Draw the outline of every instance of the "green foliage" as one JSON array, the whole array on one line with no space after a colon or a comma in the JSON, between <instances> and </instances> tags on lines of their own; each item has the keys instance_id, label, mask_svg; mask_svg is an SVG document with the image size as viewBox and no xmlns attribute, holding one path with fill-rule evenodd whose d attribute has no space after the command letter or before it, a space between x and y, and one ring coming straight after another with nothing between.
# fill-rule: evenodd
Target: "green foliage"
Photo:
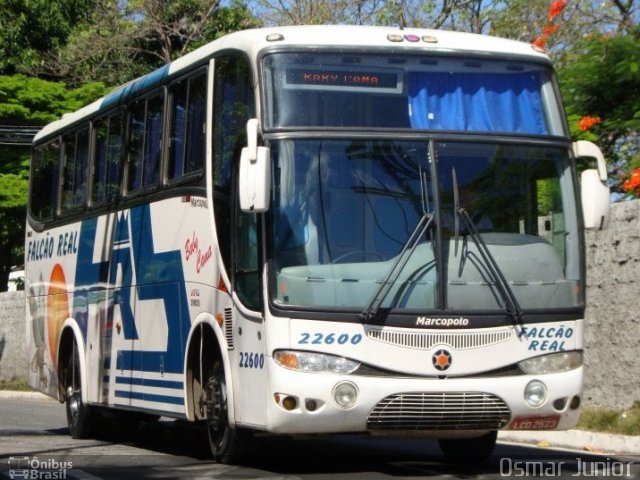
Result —
<instances>
[{"instance_id":1,"label":"green foliage","mask_svg":"<svg viewBox=\"0 0 640 480\"><path fill-rule=\"evenodd\" d=\"M5 290L7 281L11 266L21 264L23 256L24 234L24 226L26 215L26 211L28 184L28 171L30 155L30 147L17 147L0 146L0 157L3 161L0 165L0 291Z\"/></svg>"},{"instance_id":2,"label":"green foliage","mask_svg":"<svg viewBox=\"0 0 640 480\"><path fill-rule=\"evenodd\" d=\"M26 124L43 125L60 118L62 114L74 111L86 104L106 94L108 90L102 83L97 82L84 85L74 90L68 90L62 82L52 82L36 78L32 78L20 74L11 76L0 76L0 122L14 124Z\"/></svg>"},{"instance_id":3,"label":"green foliage","mask_svg":"<svg viewBox=\"0 0 640 480\"><path fill-rule=\"evenodd\" d=\"M509 4L509 8L496 8L491 11L491 28L490 33L496 36L528 42L532 41L542 32L543 28L547 22L547 11L550 4L550 0L512 0Z\"/></svg>"},{"instance_id":4,"label":"green foliage","mask_svg":"<svg viewBox=\"0 0 640 480\"><path fill-rule=\"evenodd\" d=\"M640 131L640 27L632 33L624 33L612 36L593 35L582 40L575 48L570 62L558 72L572 135L575 139L582 139L595 142L600 146L608 161L612 175L614 191L619 192L622 182L634 165L640 163L640 140L638 136ZM579 126L580 119L587 115L601 118L602 122L583 132Z\"/></svg>"},{"instance_id":5,"label":"green foliage","mask_svg":"<svg viewBox=\"0 0 640 480\"><path fill-rule=\"evenodd\" d=\"M60 118L62 114L76 110L107 93L106 87L101 83L90 83L76 89L68 90L62 82L51 82L18 74L10 76L0 76L0 124L19 125L42 125ZM6 289L6 281L11 265L19 264L23 253L24 233L27 200L30 151L29 147L20 147L0 146L0 221L0 291Z\"/></svg>"},{"instance_id":6,"label":"green foliage","mask_svg":"<svg viewBox=\"0 0 640 480\"><path fill-rule=\"evenodd\" d=\"M161 0L131 0L121 8L114 2L105 2L93 12L91 21L74 29L69 36L67 43L51 51L46 64L42 65L42 71L76 85L99 80L108 85L119 85L149 72L229 32L259 26L260 22L241 0L233 0L223 8L217 1L183 0L168 2Z\"/></svg>"},{"instance_id":7,"label":"green foliage","mask_svg":"<svg viewBox=\"0 0 640 480\"><path fill-rule=\"evenodd\" d=\"M262 26L262 21L253 15L245 3L239 0L232 0L228 6L219 8L213 13L210 19L205 26L201 38L193 41L190 50L197 48L224 35L232 32L246 29L255 28Z\"/></svg>"},{"instance_id":8,"label":"green foliage","mask_svg":"<svg viewBox=\"0 0 640 480\"><path fill-rule=\"evenodd\" d=\"M90 0L0 0L0 63L0 73L11 74L17 71L27 71L42 61L42 56L51 50L65 43L67 38L74 27L79 23L85 20L94 7L96 2Z\"/></svg>"},{"instance_id":9,"label":"green foliage","mask_svg":"<svg viewBox=\"0 0 640 480\"><path fill-rule=\"evenodd\" d=\"M609 37L595 35L585 40L578 46L576 58L559 72L561 84L568 112L573 115L594 115L602 118L602 124L597 128L617 135L629 130L640 130L640 28L635 35L625 34ZM580 136L578 125L575 123L571 125L573 135Z\"/></svg>"}]
</instances>

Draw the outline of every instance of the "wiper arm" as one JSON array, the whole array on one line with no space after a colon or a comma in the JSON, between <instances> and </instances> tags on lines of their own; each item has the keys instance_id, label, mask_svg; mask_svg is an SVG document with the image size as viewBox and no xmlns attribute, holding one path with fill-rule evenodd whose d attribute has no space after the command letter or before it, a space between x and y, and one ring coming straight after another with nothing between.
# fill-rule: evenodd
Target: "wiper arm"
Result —
<instances>
[{"instance_id":1,"label":"wiper arm","mask_svg":"<svg viewBox=\"0 0 640 480\"><path fill-rule=\"evenodd\" d=\"M433 214L424 212L421 218L396 259L385 279L377 290L367 306L361 315L362 319L366 322L375 318L382 304L397 280L400 274L410 258L418 244L420 239L431 226L434 218Z\"/></svg>"},{"instance_id":2,"label":"wiper arm","mask_svg":"<svg viewBox=\"0 0 640 480\"><path fill-rule=\"evenodd\" d=\"M461 218L469 232L471 237L477 248L484 263L494 280L498 290L503 300L505 309L516 325L522 325L524 320L524 314L511 287L505 277L495 258L488 248L485 242L465 208L460 206L459 199L457 180L455 169L452 169L452 174L454 194L454 206L456 219ZM456 222L456 253L457 255L458 227Z\"/></svg>"}]
</instances>

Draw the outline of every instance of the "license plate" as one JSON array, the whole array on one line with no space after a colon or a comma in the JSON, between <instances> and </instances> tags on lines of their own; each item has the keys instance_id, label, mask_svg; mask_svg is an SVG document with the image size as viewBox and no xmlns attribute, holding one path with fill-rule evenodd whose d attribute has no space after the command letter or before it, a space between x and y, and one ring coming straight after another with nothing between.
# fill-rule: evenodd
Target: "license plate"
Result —
<instances>
[{"instance_id":1,"label":"license plate","mask_svg":"<svg viewBox=\"0 0 640 480\"><path fill-rule=\"evenodd\" d=\"M511 422L510 427L513 430L549 430L554 429L558 426L560 419L560 415L550 415L548 416L537 416L517 417Z\"/></svg>"}]
</instances>

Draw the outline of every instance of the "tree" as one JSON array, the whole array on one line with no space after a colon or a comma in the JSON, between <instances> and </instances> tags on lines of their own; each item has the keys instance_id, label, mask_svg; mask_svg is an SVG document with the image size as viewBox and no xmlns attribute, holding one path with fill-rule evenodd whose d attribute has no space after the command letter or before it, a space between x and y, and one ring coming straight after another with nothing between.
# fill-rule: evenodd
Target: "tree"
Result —
<instances>
[{"instance_id":1,"label":"tree","mask_svg":"<svg viewBox=\"0 0 640 480\"><path fill-rule=\"evenodd\" d=\"M371 24L403 27L444 28L459 30L481 32L484 27L481 20L481 13L495 2L492 0L433 0L429 1L417 0L358 0L354 1L342 0L253 0L250 4L261 18L269 25L337 24L341 23L370 25Z\"/></svg>"},{"instance_id":2,"label":"tree","mask_svg":"<svg viewBox=\"0 0 640 480\"><path fill-rule=\"evenodd\" d=\"M558 72L573 138L590 140L598 143L609 162L613 191L620 193L624 180L629 177L632 169L640 166L640 26L631 32L612 35L603 35L595 34L586 38L575 47L571 61Z\"/></svg>"},{"instance_id":3,"label":"tree","mask_svg":"<svg viewBox=\"0 0 640 480\"><path fill-rule=\"evenodd\" d=\"M74 30L65 45L51 51L39 74L52 75L77 85L89 81L101 80L110 85L118 85L149 72L229 32L259 26L259 22L240 0L234 0L227 6L220 6L220 0L180 0L169 2L162 0L132 0L120 7L118 3L105 0L94 11L90 21Z\"/></svg>"},{"instance_id":4,"label":"tree","mask_svg":"<svg viewBox=\"0 0 640 480\"><path fill-rule=\"evenodd\" d=\"M87 84L77 89L69 90L60 82L52 82L20 75L0 76L0 123L7 124L43 125L58 118L64 113L76 110L106 93L106 87L100 83ZM26 215L30 149L2 146L0 150L0 241L0 291L6 290L11 266L22 263L24 240L24 227Z\"/></svg>"},{"instance_id":5,"label":"tree","mask_svg":"<svg viewBox=\"0 0 640 480\"><path fill-rule=\"evenodd\" d=\"M85 21L94 7L94 0L0 0L0 64L0 74L11 74L17 72L27 72L41 63L43 55L59 46L64 44L75 26Z\"/></svg>"},{"instance_id":6,"label":"tree","mask_svg":"<svg viewBox=\"0 0 640 480\"><path fill-rule=\"evenodd\" d=\"M0 149L0 157L3 163L0 175L0 291L6 290L10 271L12 266L22 264L24 251L24 232L26 195L28 184L29 148L9 148L3 145Z\"/></svg>"}]
</instances>

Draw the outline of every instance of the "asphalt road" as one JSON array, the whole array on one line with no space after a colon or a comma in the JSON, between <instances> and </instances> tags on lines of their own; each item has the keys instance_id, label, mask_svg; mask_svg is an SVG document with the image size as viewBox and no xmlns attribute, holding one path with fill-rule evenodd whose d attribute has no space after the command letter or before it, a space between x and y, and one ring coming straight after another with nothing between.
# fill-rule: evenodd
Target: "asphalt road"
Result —
<instances>
[{"instance_id":1,"label":"asphalt road","mask_svg":"<svg viewBox=\"0 0 640 480\"><path fill-rule=\"evenodd\" d=\"M100 439L74 440L68 436L63 406L52 400L0 399L0 478L23 478L84 479L230 479L382 479L391 478L434 479L561 478L623 478L640 479L640 465L637 459L601 456L580 452L563 451L499 444L491 460L484 465L462 464L451 465L443 462L436 442L427 440L398 440L351 436L312 437L293 439L286 437L270 437L259 442L257 451L241 466L218 465L207 458L207 446L202 430L193 425L162 418L159 422L143 424L141 428L131 432L108 435Z\"/></svg>"}]
</instances>

